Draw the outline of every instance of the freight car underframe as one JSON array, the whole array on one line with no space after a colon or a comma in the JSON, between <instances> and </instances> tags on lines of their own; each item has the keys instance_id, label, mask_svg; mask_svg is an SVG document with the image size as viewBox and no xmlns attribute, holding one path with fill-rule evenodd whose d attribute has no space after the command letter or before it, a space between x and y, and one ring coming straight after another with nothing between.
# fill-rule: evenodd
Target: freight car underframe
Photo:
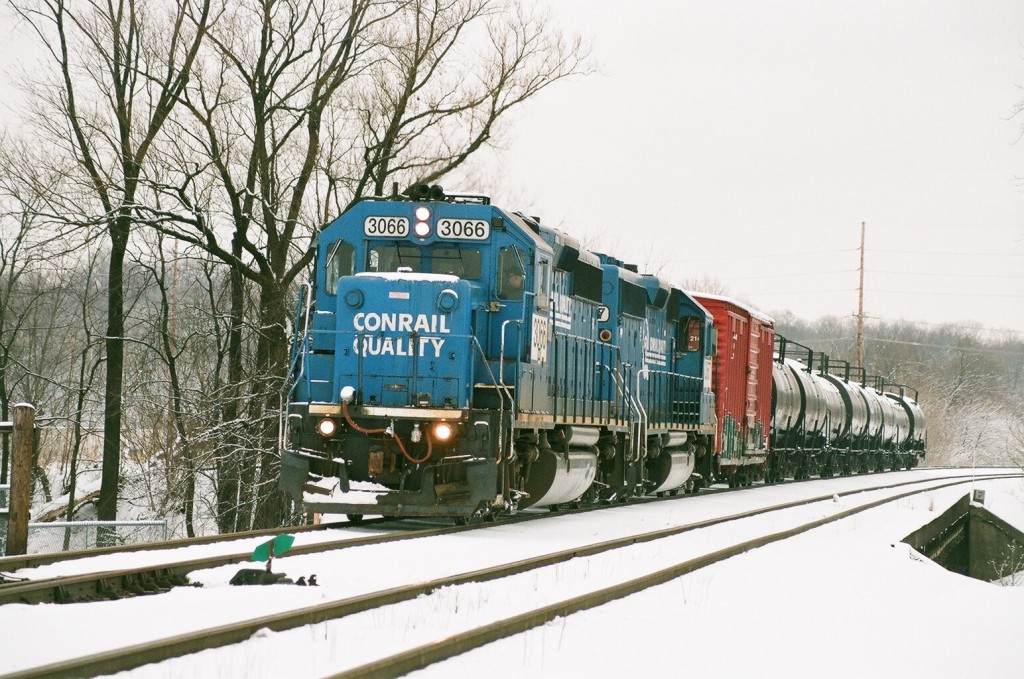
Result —
<instances>
[{"instance_id":1,"label":"freight car underframe","mask_svg":"<svg viewBox=\"0 0 1024 679\"><path fill-rule=\"evenodd\" d=\"M899 446L883 445L879 437L872 439L864 435L844 445L832 446L822 443L819 435L816 442L801 432L788 434L783 441L773 441L765 475L765 482L774 483L790 477L801 481L816 475L826 479L836 475L846 476L856 473L866 473L915 468L924 456L924 450Z\"/></svg>"}]
</instances>

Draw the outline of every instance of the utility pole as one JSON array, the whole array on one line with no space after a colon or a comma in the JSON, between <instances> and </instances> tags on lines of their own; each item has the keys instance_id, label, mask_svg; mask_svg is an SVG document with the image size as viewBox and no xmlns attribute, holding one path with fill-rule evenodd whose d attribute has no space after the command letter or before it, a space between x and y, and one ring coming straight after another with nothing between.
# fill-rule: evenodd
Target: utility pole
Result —
<instances>
[{"instance_id":1,"label":"utility pole","mask_svg":"<svg viewBox=\"0 0 1024 679\"><path fill-rule=\"evenodd\" d=\"M864 312L863 305L864 279L864 260L865 238L865 222L862 221L861 225L860 248L860 256L858 298L857 331L857 364L858 370L863 370L863 365L864 338L863 331Z\"/></svg>"}]
</instances>

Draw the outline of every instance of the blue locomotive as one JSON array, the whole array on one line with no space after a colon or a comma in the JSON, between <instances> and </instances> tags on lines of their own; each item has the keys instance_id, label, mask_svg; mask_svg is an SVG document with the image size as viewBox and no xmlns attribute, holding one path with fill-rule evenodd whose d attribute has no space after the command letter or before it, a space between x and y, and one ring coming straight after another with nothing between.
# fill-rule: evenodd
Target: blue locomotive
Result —
<instances>
[{"instance_id":1,"label":"blue locomotive","mask_svg":"<svg viewBox=\"0 0 1024 679\"><path fill-rule=\"evenodd\" d=\"M402 195L362 200L320 233L315 280L300 296L293 346L280 486L309 511L362 515L451 517L462 520L525 508L620 500L639 495L688 491L708 475L713 450L716 422L711 381L714 332L712 316L687 293L614 258L584 250L576 240L525 215L498 209L484 196L445 194L438 186L414 185Z\"/></svg>"}]
</instances>

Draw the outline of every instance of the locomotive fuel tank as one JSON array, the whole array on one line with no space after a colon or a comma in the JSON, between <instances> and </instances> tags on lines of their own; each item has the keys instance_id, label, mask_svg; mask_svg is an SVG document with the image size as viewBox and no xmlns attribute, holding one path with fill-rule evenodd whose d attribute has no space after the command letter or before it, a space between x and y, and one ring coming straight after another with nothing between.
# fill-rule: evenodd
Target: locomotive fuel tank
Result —
<instances>
[{"instance_id":1,"label":"locomotive fuel tank","mask_svg":"<svg viewBox=\"0 0 1024 679\"><path fill-rule=\"evenodd\" d=\"M649 492L656 493L675 489L681 487L689 478L695 469L695 450L693 445L685 444L684 445L662 448L657 456L649 462L652 486Z\"/></svg>"},{"instance_id":2,"label":"locomotive fuel tank","mask_svg":"<svg viewBox=\"0 0 1024 679\"><path fill-rule=\"evenodd\" d=\"M536 460L531 463L525 491L527 495L519 503L520 508L550 506L574 501L589 489L597 475L598 454L595 446L598 442L600 431L594 428L580 427L563 427L557 433L557 437L564 441L563 450L556 450L545 446L540 449Z\"/></svg>"}]
</instances>

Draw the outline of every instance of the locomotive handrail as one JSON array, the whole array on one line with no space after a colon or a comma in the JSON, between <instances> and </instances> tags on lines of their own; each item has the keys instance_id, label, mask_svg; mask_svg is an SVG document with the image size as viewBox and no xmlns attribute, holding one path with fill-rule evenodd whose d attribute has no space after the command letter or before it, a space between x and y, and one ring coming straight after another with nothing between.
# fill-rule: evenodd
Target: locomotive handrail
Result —
<instances>
[{"instance_id":1,"label":"locomotive handrail","mask_svg":"<svg viewBox=\"0 0 1024 679\"><path fill-rule=\"evenodd\" d=\"M696 421L691 422L687 421L686 413L677 416L674 412L670 412L667 418L657 418L658 422L666 421L670 424L683 426L692 425L700 427L700 407L703 381L701 378L672 371L647 369L649 383L655 384L654 377L663 376L669 381L670 385L672 380L680 380L683 385L691 384L695 386L695 398L693 402L696 407ZM654 402L663 402L667 400L660 393L647 400ZM682 402L687 404L686 395L687 391L684 387L684 395ZM655 414L649 414L649 420L655 418ZM671 385L668 392L671 393Z\"/></svg>"},{"instance_id":2,"label":"locomotive handrail","mask_svg":"<svg viewBox=\"0 0 1024 679\"><path fill-rule=\"evenodd\" d=\"M641 460L644 445L646 441L646 434L648 427L647 413L639 396L641 392L640 387L640 383L641 377L648 373L648 368L644 365L637 373L637 381L636 396L637 406L640 412L640 419L638 424L637 445L637 454L636 461Z\"/></svg>"},{"instance_id":3,"label":"locomotive handrail","mask_svg":"<svg viewBox=\"0 0 1024 679\"><path fill-rule=\"evenodd\" d=\"M506 334L507 326L511 324L517 324L520 326L518 335L519 341L516 353L516 364L521 355L522 343L522 319L508 319L502 322L499 355L499 362L500 366L499 383L502 387L507 389L504 377L506 341Z\"/></svg>"},{"instance_id":4,"label":"locomotive handrail","mask_svg":"<svg viewBox=\"0 0 1024 679\"><path fill-rule=\"evenodd\" d=\"M623 402L625 402L626 398L619 384L619 377L617 371L614 370L607 364L597 361L594 366L599 369L604 368L609 374L612 379L616 391Z\"/></svg>"},{"instance_id":5,"label":"locomotive handrail","mask_svg":"<svg viewBox=\"0 0 1024 679\"><path fill-rule=\"evenodd\" d=\"M299 351L298 347L306 343L309 336L309 324L312 296L312 285L308 282L300 284L296 312L296 318L300 315L303 306L305 306L304 322L300 333L299 322L295 324L290 351L291 357L288 373L288 378L283 383L279 398L278 448L282 450L285 448L287 432L286 427L287 408L286 403L290 402L301 379L305 377L307 384L307 394L309 390L309 377L306 372L305 355L305 350Z\"/></svg>"},{"instance_id":6,"label":"locomotive handrail","mask_svg":"<svg viewBox=\"0 0 1024 679\"><path fill-rule=\"evenodd\" d=\"M300 379L306 374L305 367L305 351L297 351L300 344L304 345L309 336L309 325L312 297L312 286L308 282L300 285L296 311L297 319L303 311L302 307L305 306L301 333L297 322L295 326L292 340L291 353L291 361L288 374L295 377L287 388L288 400L291 400L292 393L298 384ZM301 364L297 374L296 367Z\"/></svg>"},{"instance_id":7,"label":"locomotive handrail","mask_svg":"<svg viewBox=\"0 0 1024 679\"><path fill-rule=\"evenodd\" d=\"M498 461L502 460L501 446L504 441L503 435L504 421L504 400L500 395L502 393L509 398L509 409L511 420L514 426L516 415L516 407L515 398L509 390L505 380L505 348L506 332L508 324L519 324L519 330L518 334L519 340L516 355L517 359L521 357L522 341L522 319L507 319L502 323L499 356L499 378L498 387L500 401L499 412L499 448ZM510 462L513 447L510 445L508 456ZM518 383L518 372L514 376ZM485 358L484 365L488 363Z\"/></svg>"},{"instance_id":8,"label":"locomotive handrail","mask_svg":"<svg viewBox=\"0 0 1024 679\"><path fill-rule=\"evenodd\" d=\"M630 406L630 412L629 425L631 432L638 416L638 405L631 394L627 383L623 389L623 385L625 380L615 367L615 370L607 364L598 362L597 366L602 367L609 372L613 379L617 391L623 402ZM640 450L638 444L637 451L637 455L639 455ZM635 458L638 462L639 457Z\"/></svg>"},{"instance_id":9,"label":"locomotive handrail","mask_svg":"<svg viewBox=\"0 0 1024 679\"><path fill-rule=\"evenodd\" d=\"M642 447L641 443L643 434L642 428L643 420L643 411L636 394L629 390L629 384L623 379L626 389L626 396L631 407L631 412L634 416L630 423L630 431L636 426L637 430L636 441L636 451L634 457L634 461L639 462L642 455ZM625 366L632 367L628 362Z\"/></svg>"}]
</instances>

